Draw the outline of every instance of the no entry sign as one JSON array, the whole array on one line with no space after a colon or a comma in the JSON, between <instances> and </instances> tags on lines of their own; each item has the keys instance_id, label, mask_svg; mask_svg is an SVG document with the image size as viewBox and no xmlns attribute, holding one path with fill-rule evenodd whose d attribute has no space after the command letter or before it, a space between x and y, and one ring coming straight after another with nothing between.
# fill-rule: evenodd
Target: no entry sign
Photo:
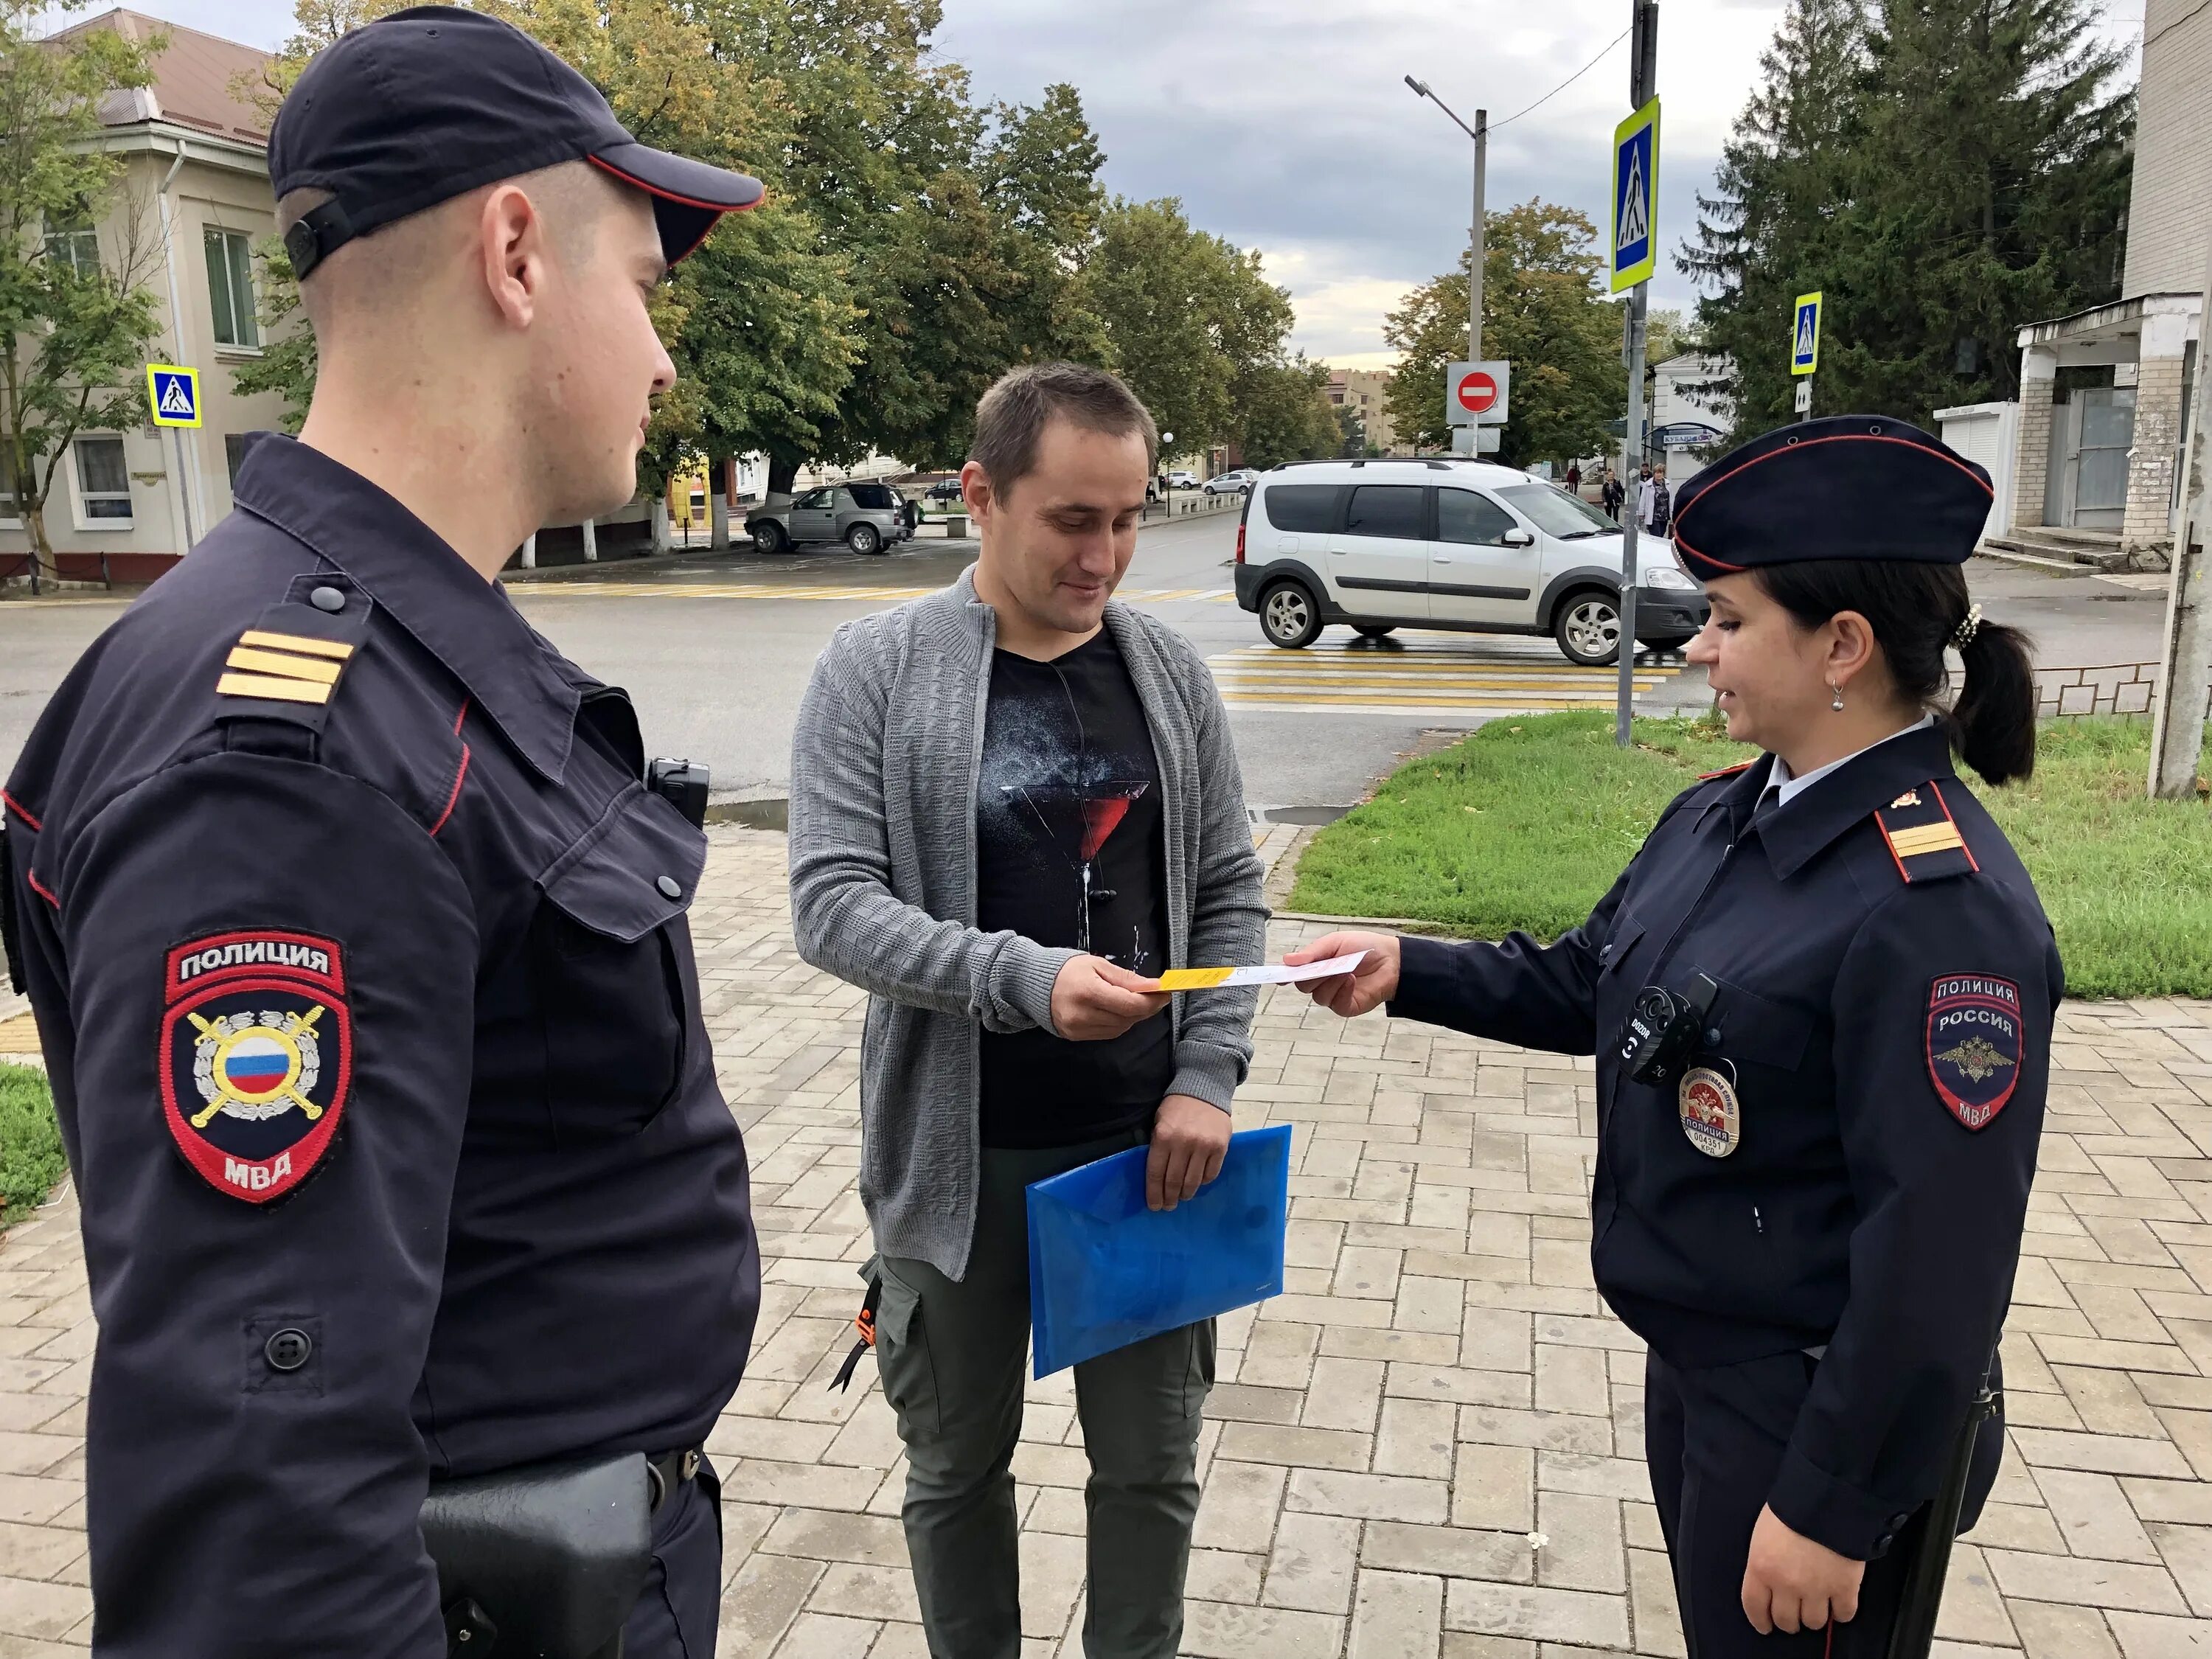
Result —
<instances>
[{"instance_id":1,"label":"no entry sign","mask_svg":"<svg viewBox=\"0 0 2212 1659\"><path fill-rule=\"evenodd\" d=\"M1502 425L1508 418L1510 364L1504 360L1463 362L1449 364L1446 377L1446 416L1449 425Z\"/></svg>"}]
</instances>

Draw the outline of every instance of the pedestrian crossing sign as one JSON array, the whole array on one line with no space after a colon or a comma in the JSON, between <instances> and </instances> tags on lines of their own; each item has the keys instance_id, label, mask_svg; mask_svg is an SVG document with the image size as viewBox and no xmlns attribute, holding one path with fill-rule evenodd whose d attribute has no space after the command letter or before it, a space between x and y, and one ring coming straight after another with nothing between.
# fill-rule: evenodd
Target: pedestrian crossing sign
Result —
<instances>
[{"instance_id":1,"label":"pedestrian crossing sign","mask_svg":"<svg viewBox=\"0 0 2212 1659\"><path fill-rule=\"evenodd\" d=\"M1812 375L1817 371L1824 293L1819 291L1798 296L1796 302L1791 356L1791 374L1798 376Z\"/></svg>"},{"instance_id":2,"label":"pedestrian crossing sign","mask_svg":"<svg viewBox=\"0 0 2212 1659\"><path fill-rule=\"evenodd\" d=\"M198 369L175 365L148 364L147 368L149 398L154 425L162 428L199 428L203 425Z\"/></svg>"},{"instance_id":3,"label":"pedestrian crossing sign","mask_svg":"<svg viewBox=\"0 0 2212 1659\"><path fill-rule=\"evenodd\" d=\"M1614 131L1609 266L1611 291L1618 294L1649 280L1656 268L1656 171L1660 105L1656 97L1619 125Z\"/></svg>"}]
</instances>

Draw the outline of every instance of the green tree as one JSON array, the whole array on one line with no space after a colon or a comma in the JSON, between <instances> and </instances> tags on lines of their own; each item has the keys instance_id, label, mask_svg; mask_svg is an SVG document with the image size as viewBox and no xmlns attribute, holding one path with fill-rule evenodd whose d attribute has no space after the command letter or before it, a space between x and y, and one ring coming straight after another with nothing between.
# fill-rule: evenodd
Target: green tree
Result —
<instances>
[{"instance_id":1,"label":"green tree","mask_svg":"<svg viewBox=\"0 0 2212 1659\"><path fill-rule=\"evenodd\" d=\"M1483 339L1485 356L1512 362L1510 419L1502 430L1498 459L1510 465L1563 455L1589 455L1606 447L1606 426L1626 400L1620 354L1621 309L1600 291L1596 234L1586 216L1534 198L1526 204L1486 216ZM1417 289L1385 319L1384 338L1401 354L1386 401L1395 430L1405 442L1443 447L1450 441L1443 401L1445 367L1466 353L1468 297L1466 255L1458 269Z\"/></svg>"},{"instance_id":2,"label":"green tree","mask_svg":"<svg viewBox=\"0 0 2212 1659\"><path fill-rule=\"evenodd\" d=\"M2099 11L2086 0L1880 0L1870 41L1860 134L1849 155L1852 189L1833 258L1820 372L1827 408L1863 407L1931 424L1935 408L2017 395L2019 358L2014 337L2021 323L2071 313L2118 296L2130 183L2133 93L2110 90L2125 57L2094 34Z\"/></svg>"},{"instance_id":3,"label":"green tree","mask_svg":"<svg viewBox=\"0 0 2212 1659\"><path fill-rule=\"evenodd\" d=\"M1248 422L1279 442L1285 386L1275 373L1287 368L1283 349L1294 318L1286 291L1266 282L1259 257L1191 226L1179 202L1170 198L1140 204L1117 198L1106 208L1087 271L1091 299L1104 324L1115 367L1164 430L1175 432L1180 450L1237 439Z\"/></svg>"},{"instance_id":4,"label":"green tree","mask_svg":"<svg viewBox=\"0 0 2212 1659\"><path fill-rule=\"evenodd\" d=\"M2095 42L2087 0L1791 0L1723 157L1713 192L1699 198L1699 230L1677 262L1706 287L1698 311L1705 349L1733 361L1738 440L1791 418L1794 388L1787 356L1796 295L1818 289L1825 296L1819 399L1826 409L1863 408L1928 422L1937 406L2014 395L2018 369L2013 336L2020 323L2080 309L2117 294L2132 116L2131 94L2109 93L2119 56Z\"/></svg>"},{"instance_id":5,"label":"green tree","mask_svg":"<svg viewBox=\"0 0 2212 1659\"><path fill-rule=\"evenodd\" d=\"M43 6L7 0L0 12L0 446L14 510L27 529L34 577L53 560L44 512L73 439L82 431L137 428L147 419L141 368L158 330L154 299L143 285L158 255L145 204L128 198L118 159L88 147L100 131L98 106L112 91L150 84L152 59L167 45L165 36L138 45L98 26L49 40L33 33L48 15Z\"/></svg>"},{"instance_id":6,"label":"green tree","mask_svg":"<svg viewBox=\"0 0 2212 1659\"><path fill-rule=\"evenodd\" d=\"M1337 411L1327 402L1328 366L1309 362L1301 354L1286 362L1262 364L1243 377L1237 398L1237 440L1243 464L1263 471L1285 461L1320 459L1339 454L1344 441Z\"/></svg>"},{"instance_id":7,"label":"green tree","mask_svg":"<svg viewBox=\"0 0 2212 1659\"><path fill-rule=\"evenodd\" d=\"M1699 194L1698 233L1677 256L1680 267L1704 283L1697 319L1706 348L1732 362L1738 441L1790 418L1794 392L1787 360L1795 295L1819 288L1834 265L1838 211L1849 202L1848 154L1859 132L1865 65L1865 0L1792 0L1760 62L1760 79L1723 148L1712 191Z\"/></svg>"},{"instance_id":8,"label":"green tree","mask_svg":"<svg viewBox=\"0 0 2212 1659\"><path fill-rule=\"evenodd\" d=\"M1037 105L975 108L963 68L936 57L928 44L940 16L935 0L699 0L695 14L723 58L746 60L789 111L788 134L775 155L759 155L771 183L803 202L822 227L823 245L841 261L856 317L849 384L802 444L772 434L770 490L786 489L798 465L811 459L848 462L877 450L921 464L953 462L965 454L975 398L1009 365L1057 356L1098 358L1106 349L1099 321L1086 304L1080 269L1097 210L1098 146L1072 87L1051 87Z\"/></svg>"},{"instance_id":9,"label":"green tree","mask_svg":"<svg viewBox=\"0 0 2212 1659\"><path fill-rule=\"evenodd\" d=\"M1379 449L1370 441L1365 423L1354 409L1347 404L1335 406L1333 410L1337 427L1339 444L1336 453L1340 458L1355 459L1380 454Z\"/></svg>"}]
</instances>

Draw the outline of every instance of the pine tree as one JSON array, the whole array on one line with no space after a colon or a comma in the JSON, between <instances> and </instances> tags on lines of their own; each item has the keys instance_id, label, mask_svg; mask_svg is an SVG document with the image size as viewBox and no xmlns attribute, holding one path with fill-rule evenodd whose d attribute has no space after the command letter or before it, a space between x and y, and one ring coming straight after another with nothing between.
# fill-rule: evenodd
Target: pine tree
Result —
<instances>
[{"instance_id":1,"label":"pine tree","mask_svg":"<svg viewBox=\"0 0 2212 1659\"><path fill-rule=\"evenodd\" d=\"M1928 422L1937 407L2017 395L2019 326L2117 298L2130 179L2133 93L2108 91L2123 55L2095 37L2090 0L1880 0L1862 100L1863 134L1851 160L1852 198L1834 256L1844 305L1832 309L1820 375L1850 392L1853 405Z\"/></svg>"},{"instance_id":2,"label":"pine tree","mask_svg":"<svg viewBox=\"0 0 2212 1659\"><path fill-rule=\"evenodd\" d=\"M1697 323L1703 349L1734 362L1737 441L1790 418L1793 396L1787 353L1796 295L1828 285L1826 304L1832 337L1839 300L1834 288L1837 216L1848 203L1848 155L1858 136L1859 97L1866 64L1865 0L1792 0L1761 63L1761 80L1723 149L1712 193L1700 193L1698 237L1677 256L1680 269L1703 280Z\"/></svg>"}]
</instances>

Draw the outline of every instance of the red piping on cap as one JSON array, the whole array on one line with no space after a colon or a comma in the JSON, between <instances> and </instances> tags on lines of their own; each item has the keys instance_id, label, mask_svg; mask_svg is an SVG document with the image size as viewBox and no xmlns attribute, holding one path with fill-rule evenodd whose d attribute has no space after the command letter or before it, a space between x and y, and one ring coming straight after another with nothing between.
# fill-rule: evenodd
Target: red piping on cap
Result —
<instances>
[{"instance_id":1,"label":"red piping on cap","mask_svg":"<svg viewBox=\"0 0 2212 1659\"><path fill-rule=\"evenodd\" d=\"M766 189L752 202L735 206L698 200L650 184L598 155L588 155L584 159L610 174L655 198L720 215L749 210L762 204L767 198ZM678 263L696 249L715 226L712 220L696 240L670 258L669 264Z\"/></svg>"},{"instance_id":2,"label":"red piping on cap","mask_svg":"<svg viewBox=\"0 0 2212 1659\"><path fill-rule=\"evenodd\" d=\"M1994 488L1971 468L1948 453L1905 439L1881 436L1869 433L1849 433L1789 443L1743 463L1714 480L1675 513L1676 540L1680 542L1679 526L1681 520L1718 487L1753 465L1789 453L1791 449L1839 442L1872 441L1900 445L1942 460L1961 471L1993 501ZM1723 562L1701 554L1698 555L1717 565ZM1744 567L1725 566L1732 571Z\"/></svg>"}]
</instances>

